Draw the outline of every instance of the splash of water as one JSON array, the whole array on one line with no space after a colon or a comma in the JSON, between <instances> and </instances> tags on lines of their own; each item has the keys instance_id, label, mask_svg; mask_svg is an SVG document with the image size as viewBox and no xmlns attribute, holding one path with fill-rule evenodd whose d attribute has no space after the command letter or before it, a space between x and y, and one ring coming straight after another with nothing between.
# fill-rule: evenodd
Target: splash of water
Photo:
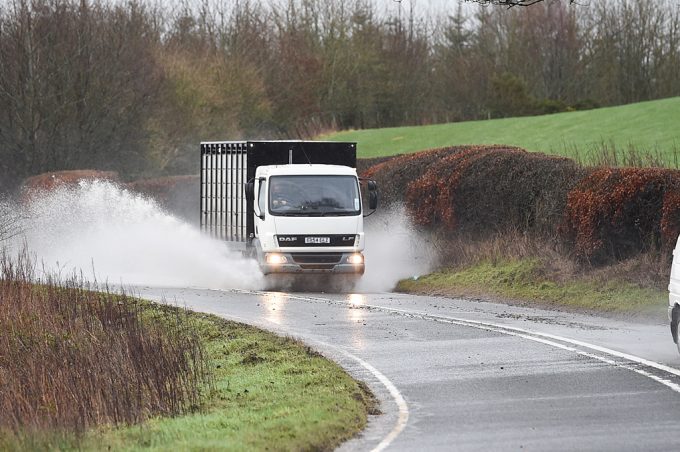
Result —
<instances>
[{"instance_id":1,"label":"splash of water","mask_svg":"<svg viewBox=\"0 0 680 452\"><path fill-rule=\"evenodd\" d=\"M181 287L271 289L253 260L243 258L240 253L229 251L223 242L211 239L201 234L199 230L165 212L156 202L106 181L81 181L77 186L63 186L48 192L34 193L20 210L22 235L10 239L10 248L20 249L25 243L45 272L52 274L68 274L82 271L85 277L112 284ZM430 244L411 227L402 208L366 219L366 273L356 285L355 291L390 291L400 279L417 276L428 272L434 262ZM320 280L320 284L302 290L323 291L337 291L335 287ZM342 286L341 291L352 290L351 284Z\"/></svg>"},{"instance_id":2,"label":"splash of water","mask_svg":"<svg viewBox=\"0 0 680 452\"><path fill-rule=\"evenodd\" d=\"M377 216L367 218L365 222L366 246L364 253L366 257L366 270L364 276L357 285L357 289L364 291L388 291L393 289L399 280L418 276L428 273L436 262L436 254L431 242L423 235L418 233L410 223L403 207L398 207L388 211L383 211Z\"/></svg>"},{"instance_id":3,"label":"splash of water","mask_svg":"<svg viewBox=\"0 0 680 452\"><path fill-rule=\"evenodd\" d=\"M61 274L82 271L87 278L95 277L99 282L107 281L111 284L222 288L258 288L262 277L255 262L245 259L238 253L229 251L223 243L205 237L195 228L164 212L156 202L105 181L82 181L75 187L61 187L49 192L33 193L23 208L22 236L11 241L10 246L15 249L25 243L46 272Z\"/></svg>"}]
</instances>

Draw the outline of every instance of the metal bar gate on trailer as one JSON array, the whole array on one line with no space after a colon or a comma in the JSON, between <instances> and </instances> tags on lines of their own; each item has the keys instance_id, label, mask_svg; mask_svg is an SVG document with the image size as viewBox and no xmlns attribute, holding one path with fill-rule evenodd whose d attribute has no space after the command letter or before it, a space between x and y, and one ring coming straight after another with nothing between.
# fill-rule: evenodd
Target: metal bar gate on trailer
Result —
<instances>
[{"instance_id":1,"label":"metal bar gate on trailer","mask_svg":"<svg viewBox=\"0 0 680 452\"><path fill-rule=\"evenodd\" d=\"M247 165L247 149L246 142L210 142L201 144L200 193L200 228L211 237L234 242L246 242L248 238L247 231L247 206L245 194L245 189Z\"/></svg>"}]
</instances>

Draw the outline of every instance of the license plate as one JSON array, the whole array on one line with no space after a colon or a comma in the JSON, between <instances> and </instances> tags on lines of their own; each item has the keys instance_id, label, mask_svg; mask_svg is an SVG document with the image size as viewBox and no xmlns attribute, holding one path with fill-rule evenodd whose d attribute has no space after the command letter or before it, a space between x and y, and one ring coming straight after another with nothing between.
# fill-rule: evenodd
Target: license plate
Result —
<instances>
[{"instance_id":1,"label":"license plate","mask_svg":"<svg viewBox=\"0 0 680 452\"><path fill-rule=\"evenodd\" d=\"M305 237L305 243L308 244L330 244L330 237Z\"/></svg>"}]
</instances>

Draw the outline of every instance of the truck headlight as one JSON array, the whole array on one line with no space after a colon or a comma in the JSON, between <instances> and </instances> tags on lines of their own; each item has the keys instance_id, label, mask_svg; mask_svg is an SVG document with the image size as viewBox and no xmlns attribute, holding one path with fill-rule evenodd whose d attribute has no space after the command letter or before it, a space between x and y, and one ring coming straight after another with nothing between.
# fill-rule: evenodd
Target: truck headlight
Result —
<instances>
[{"instance_id":1,"label":"truck headlight","mask_svg":"<svg viewBox=\"0 0 680 452\"><path fill-rule=\"evenodd\" d=\"M347 262L350 264L355 264L355 265L364 263L364 259L363 255L359 253L354 253L356 254L352 254L347 257Z\"/></svg>"},{"instance_id":2,"label":"truck headlight","mask_svg":"<svg viewBox=\"0 0 680 452\"><path fill-rule=\"evenodd\" d=\"M287 259L284 255L277 253L267 253L265 259L267 264L276 265L287 263Z\"/></svg>"}]
</instances>

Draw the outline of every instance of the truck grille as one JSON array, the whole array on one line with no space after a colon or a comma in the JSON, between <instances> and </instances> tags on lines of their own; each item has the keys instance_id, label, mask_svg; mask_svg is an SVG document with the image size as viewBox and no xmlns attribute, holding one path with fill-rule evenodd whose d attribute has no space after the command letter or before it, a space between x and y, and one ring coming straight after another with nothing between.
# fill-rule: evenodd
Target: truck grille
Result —
<instances>
[{"instance_id":1,"label":"truck grille","mask_svg":"<svg viewBox=\"0 0 680 452\"><path fill-rule=\"evenodd\" d=\"M339 264L342 258L342 253L329 253L319 254L297 253L292 253L291 255L295 263L299 264L301 268L306 269L330 270L337 264Z\"/></svg>"}]
</instances>

